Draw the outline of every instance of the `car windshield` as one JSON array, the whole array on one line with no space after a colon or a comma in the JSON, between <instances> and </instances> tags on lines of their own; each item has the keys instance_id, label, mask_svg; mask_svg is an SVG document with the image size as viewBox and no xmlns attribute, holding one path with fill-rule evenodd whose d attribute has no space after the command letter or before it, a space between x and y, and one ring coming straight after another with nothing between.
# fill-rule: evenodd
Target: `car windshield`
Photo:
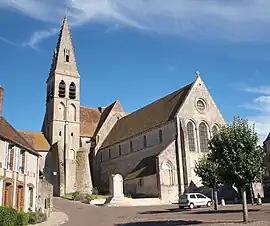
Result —
<instances>
[{"instance_id":1,"label":"car windshield","mask_svg":"<svg viewBox=\"0 0 270 226\"><path fill-rule=\"evenodd\" d=\"M181 195L180 198L182 200L187 199L187 195Z\"/></svg>"}]
</instances>

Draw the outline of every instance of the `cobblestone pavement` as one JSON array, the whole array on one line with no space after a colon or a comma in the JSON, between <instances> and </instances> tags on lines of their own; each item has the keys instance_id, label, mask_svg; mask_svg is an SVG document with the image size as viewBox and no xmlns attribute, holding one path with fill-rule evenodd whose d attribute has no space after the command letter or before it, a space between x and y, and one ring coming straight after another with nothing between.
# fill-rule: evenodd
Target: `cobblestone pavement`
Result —
<instances>
[{"instance_id":1,"label":"cobblestone pavement","mask_svg":"<svg viewBox=\"0 0 270 226\"><path fill-rule=\"evenodd\" d=\"M221 226L224 225L242 225L241 222L242 218L241 205L238 205L222 207L217 213L213 213L212 208L202 208L191 210L181 210L177 208L177 205L148 207L110 207L112 208L104 207L98 207L87 204L55 198L54 201L54 205L57 209L66 213L69 217L69 221L63 226L87 226L91 225L100 226L165 226L172 225L170 226L185 225L202 225L206 226L217 225ZM249 225L256 226L263 226L270 225L270 205L266 204L262 206L249 206L249 219L252 223Z\"/></svg>"}]
</instances>

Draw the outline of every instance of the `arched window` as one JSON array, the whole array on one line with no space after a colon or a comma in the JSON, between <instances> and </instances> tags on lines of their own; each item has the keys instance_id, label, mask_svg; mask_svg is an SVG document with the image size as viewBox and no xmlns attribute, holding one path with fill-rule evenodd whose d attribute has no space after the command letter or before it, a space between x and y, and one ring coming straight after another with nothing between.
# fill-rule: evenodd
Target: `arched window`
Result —
<instances>
[{"instance_id":1,"label":"arched window","mask_svg":"<svg viewBox=\"0 0 270 226\"><path fill-rule=\"evenodd\" d=\"M159 143L162 143L163 141L163 137L162 130L159 130Z\"/></svg>"},{"instance_id":2,"label":"arched window","mask_svg":"<svg viewBox=\"0 0 270 226\"><path fill-rule=\"evenodd\" d=\"M189 150L194 152L195 150L195 139L194 126L192 122L188 122L187 127L187 131L189 146Z\"/></svg>"},{"instance_id":3,"label":"arched window","mask_svg":"<svg viewBox=\"0 0 270 226\"><path fill-rule=\"evenodd\" d=\"M218 128L215 124L212 128L212 131L213 135L217 133L218 132Z\"/></svg>"},{"instance_id":4,"label":"arched window","mask_svg":"<svg viewBox=\"0 0 270 226\"><path fill-rule=\"evenodd\" d=\"M69 116L71 121L76 121L76 108L74 104L71 104L70 109L69 107L70 116Z\"/></svg>"},{"instance_id":5,"label":"arched window","mask_svg":"<svg viewBox=\"0 0 270 226\"><path fill-rule=\"evenodd\" d=\"M66 90L66 85L64 81L62 80L59 84L58 96L62 98L66 97L65 96Z\"/></svg>"},{"instance_id":6,"label":"arched window","mask_svg":"<svg viewBox=\"0 0 270 226\"><path fill-rule=\"evenodd\" d=\"M66 116L65 118L65 105L61 102L58 107L58 111L59 119L61 120L65 120Z\"/></svg>"},{"instance_id":7,"label":"arched window","mask_svg":"<svg viewBox=\"0 0 270 226\"><path fill-rule=\"evenodd\" d=\"M206 124L202 122L201 124L200 122L199 128L199 132L200 146L201 152L208 152L208 135L207 128Z\"/></svg>"},{"instance_id":8,"label":"arched window","mask_svg":"<svg viewBox=\"0 0 270 226\"><path fill-rule=\"evenodd\" d=\"M174 184L173 170L172 169L171 165L168 163L166 163L163 165L164 175L163 179L164 185L171 186Z\"/></svg>"},{"instance_id":9,"label":"arched window","mask_svg":"<svg viewBox=\"0 0 270 226\"><path fill-rule=\"evenodd\" d=\"M76 99L76 86L74 82L71 82L70 86L69 87L69 98L72 99Z\"/></svg>"},{"instance_id":10,"label":"arched window","mask_svg":"<svg viewBox=\"0 0 270 226\"><path fill-rule=\"evenodd\" d=\"M144 148L148 147L147 146L147 139L145 135L144 135L143 139L144 143Z\"/></svg>"}]
</instances>

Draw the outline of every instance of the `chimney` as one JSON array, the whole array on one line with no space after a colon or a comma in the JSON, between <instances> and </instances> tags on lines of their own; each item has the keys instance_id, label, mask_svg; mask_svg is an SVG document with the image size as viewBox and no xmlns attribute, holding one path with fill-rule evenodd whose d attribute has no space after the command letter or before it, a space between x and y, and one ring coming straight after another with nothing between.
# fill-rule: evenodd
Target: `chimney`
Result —
<instances>
[{"instance_id":1,"label":"chimney","mask_svg":"<svg viewBox=\"0 0 270 226\"><path fill-rule=\"evenodd\" d=\"M0 85L0 116L2 116L3 103L3 99L4 91L3 87Z\"/></svg>"}]
</instances>

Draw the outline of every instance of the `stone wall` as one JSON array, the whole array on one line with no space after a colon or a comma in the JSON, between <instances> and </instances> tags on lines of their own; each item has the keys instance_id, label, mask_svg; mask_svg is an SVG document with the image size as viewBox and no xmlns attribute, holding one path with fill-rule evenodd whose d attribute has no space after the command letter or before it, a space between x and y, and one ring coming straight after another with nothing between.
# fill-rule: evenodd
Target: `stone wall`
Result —
<instances>
[{"instance_id":1,"label":"stone wall","mask_svg":"<svg viewBox=\"0 0 270 226\"><path fill-rule=\"evenodd\" d=\"M122 175L124 179L137 165L140 161L149 156L155 155L159 153L165 148L167 147L168 143L166 142L162 143L162 144L147 148L124 155L114 159L112 159L109 161L105 161L100 163L100 168L99 185L98 190L104 192L108 192L109 184L109 179L112 174L116 174L118 173Z\"/></svg>"},{"instance_id":2,"label":"stone wall","mask_svg":"<svg viewBox=\"0 0 270 226\"><path fill-rule=\"evenodd\" d=\"M157 181L157 174L148 176L145 177L137 178L130 180L124 181L124 193L127 194L131 194L133 198L134 197L159 197L159 191Z\"/></svg>"},{"instance_id":3,"label":"stone wall","mask_svg":"<svg viewBox=\"0 0 270 226\"><path fill-rule=\"evenodd\" d=\"M178 197L178 192L179 190L178 185L177 164L175 142L172 142L158 157L158 162L159 162L158 166L159 172L159 184L160 196L161 200L165 200L170 202L174 202ZM168 171L169 167L172 173L171 175ZM184 173L181 170L180 173Z\"/></svg>"},{"instance_id":4,"label":"stone wall","mask_svg":"<svg viewBox=\"0 0 270 226\"><path fill-rule=\"evenodd\" d=\"M182 157L181 164L184 169L184 174L183 176L185 191L190 185L194 185L198 187L202 186L200 178L196 176L194 170L195 162L205 154L205 152L201 152L199 134L199 126L202 122L206 125L208 134L208 138L210 139L212 135L212 129L214 125L220 128L225 122L215 102L207 88L203 82L199 76L192 88L186 99L177 116L180 122L179 123L178 133L181 137L181 144L179 144L179 153ZM187 131L187 125L190 121L194 126L195 142L195 151L189 151L189 141ZM196 106L197 100L204 100L206 109L202 112L199 111Z\"/></svg>"},{"instance_id":5,"label":"stone wall","mask_svg":"<svg viewBox=\"0 0 270 226\"><path fill-rule=\"evenodd\" d=\"M76 175L77 191L88 193L92 193L92 185L90 169L89 162L88 154L88 150L85 148L81 148L77 151L76 160Z\"/></svg>"},{"instance_id":6,"label":"stone wall","mask_svg":"<svg viewBox=\"0 0 270 226\"><path fill-rule=\"evenodd\" d=\"M38 205L39 209L43 212L49 217L52 211L53 205L53 185L45 179L40 179L39 182L39 190L38 201Z\"/></svg>"}]
</instances>

